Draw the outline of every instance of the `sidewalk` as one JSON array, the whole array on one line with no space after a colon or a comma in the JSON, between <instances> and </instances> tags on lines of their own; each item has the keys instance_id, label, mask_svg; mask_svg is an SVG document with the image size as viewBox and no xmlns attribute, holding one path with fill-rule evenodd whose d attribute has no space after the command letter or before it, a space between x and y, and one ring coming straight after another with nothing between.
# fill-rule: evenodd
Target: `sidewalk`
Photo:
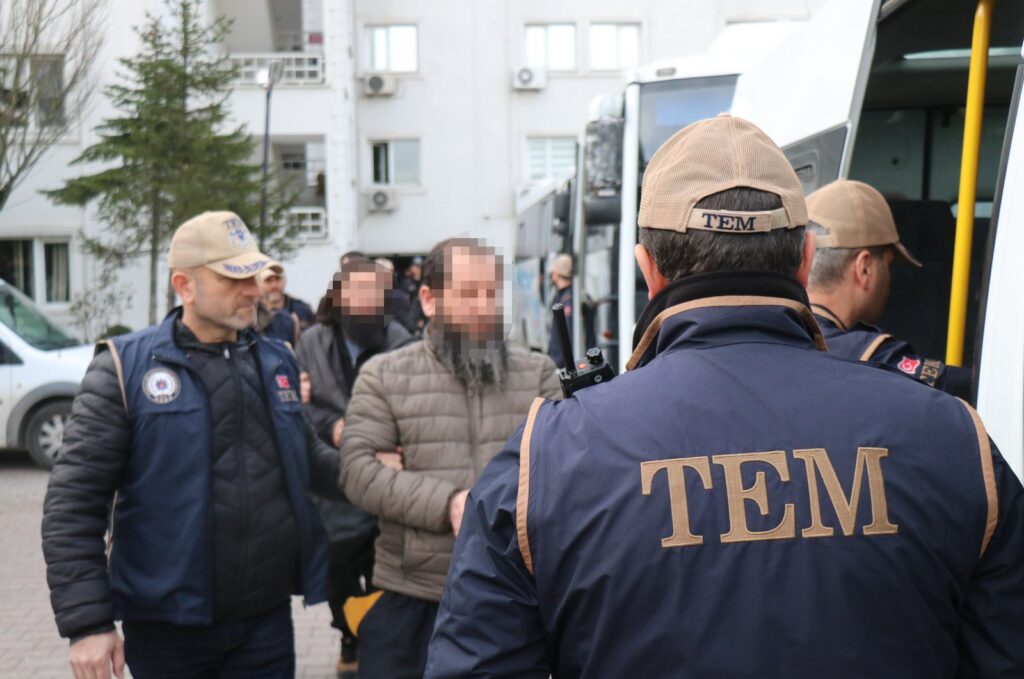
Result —
<instances>
[{"instance_id":1,"label":"sidewalk","mask_svg":"<svg viewBox=\"0 0 1024 679\"><path fill-rule=\"evenodd\" d=\"M68 644L58 636L50 608L40 536L41 515L48 474L36 468L25 453L0 452L0 577L0 677L15 679L67 679L72 676L66 661ZM303 679L334 679L339 643L338 633L330 626L330 612L326 604L304 609L299 599L293 599L293 610L295 622L297 665L296 677Z\"/></svg>"}]
</instances>

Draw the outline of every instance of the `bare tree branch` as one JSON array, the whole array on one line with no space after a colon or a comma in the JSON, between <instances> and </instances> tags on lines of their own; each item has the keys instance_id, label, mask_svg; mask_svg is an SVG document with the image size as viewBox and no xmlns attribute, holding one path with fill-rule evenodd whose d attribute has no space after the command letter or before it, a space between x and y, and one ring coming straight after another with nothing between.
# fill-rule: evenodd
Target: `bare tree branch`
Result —
<instances>
[{"instance_id":1,"label":"bare tree branch","mask_svg":"<svg viewBox=\"0 0 1024 679\"><path fill-rule=\"evenodd\" d=\"M92 69L102 45L104 16L107 0L1 0L0 5L0 211L4 206L14 189L53 144L60 140L85 114L89 98L96 89Z\"/></svg>"}]
</instances>

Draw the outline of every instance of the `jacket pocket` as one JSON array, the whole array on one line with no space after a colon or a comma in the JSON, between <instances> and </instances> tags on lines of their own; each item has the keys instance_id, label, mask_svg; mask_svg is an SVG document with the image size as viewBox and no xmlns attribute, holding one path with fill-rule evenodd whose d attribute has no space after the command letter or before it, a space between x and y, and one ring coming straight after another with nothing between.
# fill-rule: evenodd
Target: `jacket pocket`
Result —
<instances>
[{"instance_id":1,"label":"jacket pocket","mask_svg":"<svg viewBox=\"0 0 1024 679\"><path fill-rule=\"evenodd\" d=\"M407 572L432 572L437 570L436 565L439 558L449 558L453 551L455 539L452 532L441 534L406 526L403 535L403 557L402 562L403 570ZM447 566L443 571L447 573Z\"/></svg>"}]
</instances>

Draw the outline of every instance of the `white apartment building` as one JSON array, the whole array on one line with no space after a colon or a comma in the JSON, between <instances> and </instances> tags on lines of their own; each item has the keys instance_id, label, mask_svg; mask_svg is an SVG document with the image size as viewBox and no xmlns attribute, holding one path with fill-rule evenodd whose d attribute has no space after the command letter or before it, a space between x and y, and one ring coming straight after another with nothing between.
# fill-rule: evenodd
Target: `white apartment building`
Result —
<instances>
[{"instance_id":1,"label":"white apartment building","mask_svg":"<svg viewBox=\"0 0 1024 679\"><path fill-rule=\"evenodd\" d=\"M422 254L443 237L466 235L482 238L510 252L514 242L516 197L535 183L568 176L575 167L575 141L582 131L591 99L622 90L624 70L641 63L701 53L728 22L806 19L824 0L386 0L208 0L209 15L228 15L235 26L224 47L242 68L231 98L232 113L257 139L263 135L266 96L260 73L278 61L281 77L272 89L269 133L273 169L294 175L306 187L294 216L305 226L300 249L286 264L290 293L314 303L324 291L341 253L353 249L384 256ZM50 205L38 192L94 168L69 166L69 161L97 139L93 128L114 112L105 97L96 96L86 117L39 164L0 213L0 276L22 288L56 318L67 323L69 299L93 287L97 266L78 248L81 233L102 235L104 226L88 211ZM96 70L100 86L116 79L116 59L137 50L132 27L141 24L145 11L162 12L161 0L109 0L106 44ZM136 293L133 305L121 320L133 329L146 325L147 293L145 262L141 260L120 274Z\"/></svg>"}]
</instances>

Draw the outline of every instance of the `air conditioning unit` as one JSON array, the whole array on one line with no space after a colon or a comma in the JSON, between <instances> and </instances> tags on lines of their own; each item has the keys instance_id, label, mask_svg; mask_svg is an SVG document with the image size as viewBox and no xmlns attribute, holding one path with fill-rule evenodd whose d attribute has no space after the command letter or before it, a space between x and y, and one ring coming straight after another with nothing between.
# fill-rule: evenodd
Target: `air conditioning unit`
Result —
<instances>
[{"instance_id":1,"label":"air conditioning unit","mask_svg":"<svg viewBox=\"0 0 1024 679\"><path fill-rule=\"evenodd\" d=\"M395 76L384 74L372 74L364 77L362 81L364 96L370 97L391 96L397 92L398 80Z\"/></svg>"},{"instance_id":2,"label":"air conditioning unit","mask_svg":"<svg viewBox=\"0 0 1024 679\"><path fill-rule=\"evenodd\" d=\"M394 191L390 189L379 188L370 191L365 194L369 212L389 212L395 210L397 206L396 195Z\"/></svg>"},{"instance_id":3,"label":"air conditioning unit","mask_svg":"<svg viewBox=\"0 0 1024 679\"><path fill-rule=\"evenodd\" d=\"M512 85L515 90L542 90L546 85L546 71L541 68L522 66L513 71Z\"/></svg>"}]
</instances>

